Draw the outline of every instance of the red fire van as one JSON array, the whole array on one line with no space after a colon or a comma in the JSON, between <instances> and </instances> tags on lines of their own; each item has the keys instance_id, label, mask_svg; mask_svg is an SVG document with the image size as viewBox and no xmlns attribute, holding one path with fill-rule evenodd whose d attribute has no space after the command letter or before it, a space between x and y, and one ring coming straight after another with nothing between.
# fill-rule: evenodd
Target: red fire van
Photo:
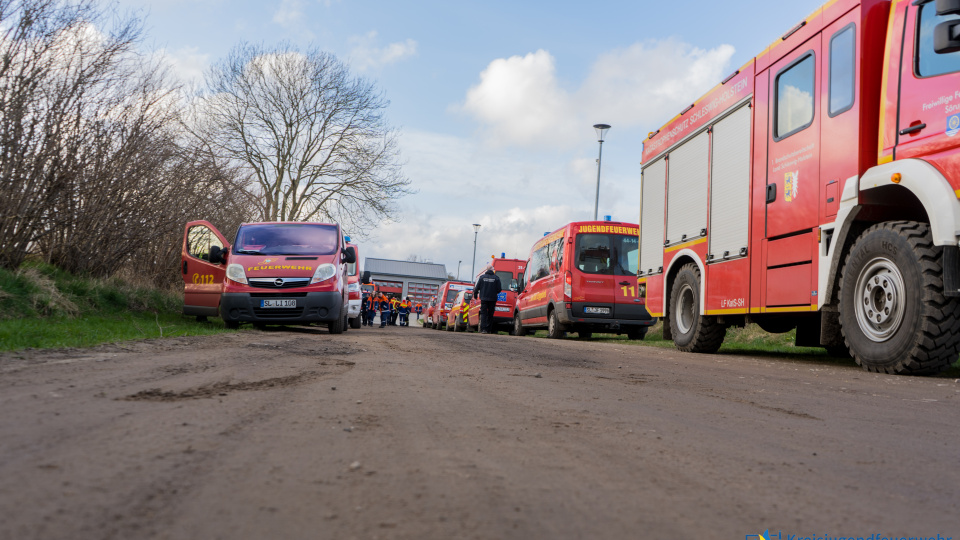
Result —
<instances>
[{"instance_id":1,"label":"red fire van","mask_svg":"<svg viewBox=\"0 0 960 540\"><path fill-rule=\"evenodd\" d=\"M614 222L589 221L571 223L543 237L532 247L514 313L514 334L523 336L532 328L546 328L550 338L562 338L566 331L576 331L581 338L589 338L595 332L625 334L631 339L643 339L648 328L655 323L645 308L643 297L638 289L637 272L639 241L637 224Z\"/></svg>"},{"instance_id":2,"label":"red fire van","mask_svg":"<svg viewBox=\"0 0 960 540\"><path fill-rule=\"evenodd\" d=\"M251 322L257 325L326 323L331 333L341 333L347 329L347 265L356 262L355 248L346 245L339 224L280 222L249 223L241 225L232 247L213 225L204 220L186 223L183 240L181 269L184 282L184 315L221 316L228 328L237 328L241 322Z\"/></svg>"},{"instance_id":3,"label":"red fire van","mask_svg":"<svg viewBox=\"0 0 960 540\"><path fill-rule=\"evenodd\" d=\"M519 284L523 279L526 266L526 261L519 259L509 259L502 256L499 258L494 258L491 263L496 275L500 278L502 290L498 297L494 315L494 331L504 330L513 332L514 314ZM468 315L468 325L474 329L479 329L480 319L480 301L477 297L471 300ZM475 277L475 281L479 278L479 274Z\"/></svg>"},{"instance_id":4,"label":"red fire van","mask_svg":"<svg viewBox=\"0 0 960 540\"><path fill-rule=\"evenodd\" d=\"M443 329L447 319L447 315L458 293L462 290L473 290L473 284L465 282L455 281L446 281L440 288L437 295L437 303L435 308L430 317L431 327L438 330Z\"/></svg>"}]
</instances>

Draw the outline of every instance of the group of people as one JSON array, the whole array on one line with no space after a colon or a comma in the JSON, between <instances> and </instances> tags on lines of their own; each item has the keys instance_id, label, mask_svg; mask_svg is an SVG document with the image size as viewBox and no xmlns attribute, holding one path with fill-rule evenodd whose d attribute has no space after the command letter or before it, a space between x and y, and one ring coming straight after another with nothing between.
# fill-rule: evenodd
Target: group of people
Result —
<instances>
[{"instance_id":1,"label":"group of people","mask_svg":"<svg viewBox=\"0 0 960 540\"><path fill-rule=\"evenodd\" d=\"M412 311L416 312L418 319L423 310L423 305L418 302L415 306L408 296L404 300L382 293L376 293L363 296L361 307L361 325L372 326L378 312L380 313L380 327L383 328L389 324L395 326L409 326L409 317Z\"/></svg>"}]
</instances>

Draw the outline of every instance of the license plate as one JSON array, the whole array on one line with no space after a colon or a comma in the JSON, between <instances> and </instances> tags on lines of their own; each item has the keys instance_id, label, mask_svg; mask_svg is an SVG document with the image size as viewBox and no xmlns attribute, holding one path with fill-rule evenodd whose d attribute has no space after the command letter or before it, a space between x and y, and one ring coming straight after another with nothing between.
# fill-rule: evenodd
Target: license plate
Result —
<instances>
[{"instance_id":1,"label":"license plate","mask_svg":"<svg viewBox=\"0 0 960 540\"><path fill-rule=\"evenodd\" d=\"M296 308L297 304L296 299L265 299L261 301L261 308Z\"/></svg>"},{"instance_id":2,"label":"license plate","mask_svg":"<svg viewBox=\"0 0 960 540\"><path fill-rule=\"evenodd\" d=\"M496 312L509 312L511 308L507 307L502 307L498 306L494 308Z\"/></svg>"},{"instance_id":3,"label":"license plate","mask_svg":"<svg viewBox=\"0 0 960 540\"><path fill-rule=\"evenodd\" d=\"M606 307L591 307L589 306L584 308L584 312L587 314L610 315L610 308Z\"/></svg>"}]
</instances>

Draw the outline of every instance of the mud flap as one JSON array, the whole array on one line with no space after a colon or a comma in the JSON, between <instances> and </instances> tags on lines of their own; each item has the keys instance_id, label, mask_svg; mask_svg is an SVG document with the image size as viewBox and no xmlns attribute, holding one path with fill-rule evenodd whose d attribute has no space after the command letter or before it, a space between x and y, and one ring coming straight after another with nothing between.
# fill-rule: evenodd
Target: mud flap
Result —
<instances>
[{"instance_id":1,"label":"mud flap","mask_svg":"<svg viewBox=\"0 0 960 540\"><path fill-rule=\"evenodd\" d=\"M960 248L957 246L945 246L943 249L943 273L944 295L948 297L960 297Z\"/></svg>"},{"instance_id":2,"label":"mud flap","mask_svg":"<svg viewBox=\"0 0 960 540\"><path fill-rule=\"evenodd\" d=\"M805 316L799 319L797 324L795 344L799 347L817 347L821 346L821 335L822 313L811 316Z\"/></svg>"}]
</instances>

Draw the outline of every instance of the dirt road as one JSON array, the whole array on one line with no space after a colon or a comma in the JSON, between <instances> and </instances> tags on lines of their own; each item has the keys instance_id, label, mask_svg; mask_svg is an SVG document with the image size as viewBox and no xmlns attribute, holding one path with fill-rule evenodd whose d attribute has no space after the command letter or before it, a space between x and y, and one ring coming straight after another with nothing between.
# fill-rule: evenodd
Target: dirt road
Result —
<instances>
[{"instance_id":1,"label":"dirt road","mask_svg":"<svg viewBox=\"0 0 960 540\"><path fill-rule=\"evenodd\" d=\"M953 379L883 376L818 361L724 355L702 356L655 348L604 343L451 333L414 328L358 329L336 337L321 329L251 331L216 337L158 340L85 350L7 354L0 361L0 539L265 538L469 538L498 539L741 538L767 530L787 536L960 536L960 382Z\"/></svg>"}]
</instances>

